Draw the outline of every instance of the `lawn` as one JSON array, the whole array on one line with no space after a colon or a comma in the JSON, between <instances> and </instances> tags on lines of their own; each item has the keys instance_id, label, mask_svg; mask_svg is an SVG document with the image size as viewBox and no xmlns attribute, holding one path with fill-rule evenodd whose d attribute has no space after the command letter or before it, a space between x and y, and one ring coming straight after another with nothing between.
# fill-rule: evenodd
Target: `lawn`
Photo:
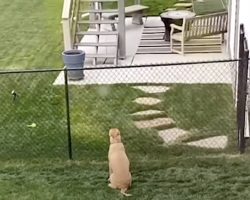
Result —
<instances>
[{"instance_id":1,"label":"lawn","mask_svg":"<svg viewBox=\"0 0 250 200\"><path fill-rule=\"evenodd\" d=\"M227 10L227 1L225 0L207 0L201 1L193 0L193 9L196 14L197 15L201 15L213 13L222 12Z\"/></svg>"},{"instance_id":2,"label":"lawn","mask_svg":"<svg viewBox=\"0 0 250 200\"><path fill-rule=\"evenodd\" d=\"M64 86L52 86L53 82L57 76L58 72L45 73L0 75L1 92L0 99L1 103L0 128L0 199L85 199L123 199L117 191L112 191L107 187L108 167L107 161L108 141L107 133L109 128L118 127L122 130L124 144L131 162L131 167L134 181L131 191L134 199L171 199L175 200L204 199L248 199L250 194L248 186L250 181L249 172L250 159L246 156L238 155L236 147L235 131L235 113L233 107L231 86L223 84L209 85L171 85L171 90L164 95L155 95L163 100L162 104L152 108L164 110L167 116L171 116L176 122L176 126L192 132L191 140L209 136L227 134L230 140L229 145L225 150L209 150L189 147L181 144L170 146L165 146L155 130L137 130L133 124L133 117L129 114L144 109L131 102L137 97L145 96L145 94L126 85L119 85L105 86L99 85L83 87L72 86L69 88L72 129L73 161L68 161L66 120L64 90ZM32 0L28 1L14 0L10 1L0 1L1 14L0 19L1 24L0 41L1 47L0 70L15 69L62 68L61 53L63 46L60 19L63 0ZM146 5L153 4L151 12L156 14L172 1L155 3L143 1ZM11 92L14 88L18 95L14 102ZM36 128L26 126L36 122Z\"/></svg>"},{"instance_id":3,"label":"lawn","mask_svg":"<svg viewBox=\"0 0 250 200\"><path fill-rule=\"evenodd\" d=\"M53 86L52 82L48 82L48 79L53 80L57 73L28 74L20 74L2 75L0 81L2 88L1 102L0 109L7 111L0 116L0 121L3 125L0 131L0 139L1 143L0 156L1 159L18 158L26 159L35 158L58 158L63 159L67 158L67 137L64 89L62 86ZM128 85L116 85L112 86L71 86L69 90L72 127L73 155L75 159L94 160L98 160L105 161L108 147L108 139L107 134L110 127L119 127L122 131L124 140L132 159L161 158L165 159L165 155L182 153L193 154L197 150L178 144L167 148L163 146L163 142L158 136L156 130L147 129L143 130L136 129L133 123L134 118L130 114L145 108L133 103L133 99L146 95L142 92L134 89ZM157 96L164 102L148 109L159 109L165 111L160 117L170 117L174 119L176 127L189 131L192 135L188 140L193 140L218 135L228 135L230 140L229 148L218 152L236 152L235 125L235 113L233 107L232 93L230 85L216 85L170 85L171 89L164 95ZM13 101L11 94L13 87L18 94L17 100ZM37 127L31 128L26 125L36 123ZM209 151L200 149L198 153L208 153ZM215 98L208 98L211 96Z\"/></svg>"},{"instance_id":4,"label":"lawn","mask_svg":"<svg viewBox=\"0 0 250 200\"><path fill-rule=\"evenodd\" d=\"M150 162L144 161L140 161L136 163L132 163L132 171L134 183L130 193L134 195L130 199L144 200L149 199L159 200L163 199L174 200L230 200L241 199L248 200L250 193L249 186L250 182L249 169L250 160L248 156L235 156L237 157L222 155L216 156L191 156L180 156L177 158L169 155L165 161L151 160ZM32 199L41 200L48 199L59 200L63 199L72 200L91 200L95 199L100 200L108 199L112 200L119 199L124 199L119 193L108 188L107 185L108 170L106 162L90 163L82 161L72 162L65 162L58 160L45 160L42 162L21 162L17 161L7 162L0 162L0 185L1 199L16 200Z\"/></svg>"},{"instance_id":5,"label":"lawn","mask_svg":"<svg viewBox=\"0 0 250 200\"><path fill-rule=\"evenodd\" d=\"M35 0L26 1L18 0L14 0L10 1L0 1L0 10L1 14L0 21L1 26L0 37L0 47L1 51L0 58L0 69L20 69L43 68L57 68L62 66L61 58L60 54L63 48L61 25L61 13L63 0L41 0L43 1Z\"/></svg>"}]
</instances>

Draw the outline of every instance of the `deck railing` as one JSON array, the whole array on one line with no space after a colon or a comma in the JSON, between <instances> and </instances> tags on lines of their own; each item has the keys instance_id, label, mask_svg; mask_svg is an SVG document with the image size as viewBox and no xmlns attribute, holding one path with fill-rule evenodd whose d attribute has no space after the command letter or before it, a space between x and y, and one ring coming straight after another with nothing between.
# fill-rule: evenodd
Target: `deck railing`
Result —
<instances>
[{"instance_id":1,"label":"deck railing","mask_svg":"<svg viewBox=\"0 0 250 200\"><path fill-rule=\"evenodd\" d=\"M76 24L77 16L77 12L79 4L79 0L64 0L62 16L62 26L63 30L64 48L65 50L69 50L73 48L74 39Z\"/></svg>"},{"instance_id":2,"label":"deck railing","mask_svg":"<svg viewBox=\"0 0 250 200\"><path fill-rule=\"evenodd\" d=\"M64 0L63 10L62 15L62 26L63 32L64 46L64 50L69 50L73 48L74 38L75 38L76 24L79 16L78 15L79 6L80 2L79 0ZM119 54L119 58L124 59L126 56L126 47L125 20L125 7L124 0L118 0L119 19L118 28L119 42L118 46ZM90 15L90 18L94 18L89 13L86 15ZM136 1L140 2L139 0Z\"/></svg>"}]
</instances>

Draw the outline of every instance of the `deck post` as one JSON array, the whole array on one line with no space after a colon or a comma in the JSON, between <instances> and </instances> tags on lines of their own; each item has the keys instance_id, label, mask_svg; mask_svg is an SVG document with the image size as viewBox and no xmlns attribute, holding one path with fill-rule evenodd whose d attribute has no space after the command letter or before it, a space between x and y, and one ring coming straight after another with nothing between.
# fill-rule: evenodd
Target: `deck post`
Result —
<instances>
[{"instance_id":1,"label":"deck post","mask_svg":"<svg viewBox=\"0 0 250 200\"><path fill-rule=\"evenodd\" d=\"M126 57L126 40L125 23L125 7L124 0L119 0L118 3L118 11L119 9L118 16L119 20L118 27L118 41L119 55L119 59L125 59Z\"/></svg>"},{"instance_id":2,"label":"deck post","mask_svg":"<svg viewBox=\"0 0 250 200\"><path fill-rule=\"evenodd\" d=\"M63 31L64 45L64 50L68 50L72 49L72 42L71 27L70 14L72 1L70 0L65 0L63 5L62 20L62 27Z\"/></svg>"},{"instance_id":3,"label":"deck post","mask_svg":"<svg viewBox=\"0 0 250 200\"><path fill-rule=\"evenodd\" d=\"M69 19L63 19L62 22L63 31L64 45L64 50L71 50L72 48L72 38L71 40L72 36L71 38L70 24Z\"/></svg>"}]
</instances>

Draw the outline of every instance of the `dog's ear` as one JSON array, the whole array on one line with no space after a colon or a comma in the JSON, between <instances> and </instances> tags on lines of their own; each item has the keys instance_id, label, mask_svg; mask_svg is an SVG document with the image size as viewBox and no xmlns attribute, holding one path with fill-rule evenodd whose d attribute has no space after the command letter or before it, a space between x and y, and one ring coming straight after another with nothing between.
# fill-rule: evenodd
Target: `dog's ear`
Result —
<instances>
[{"instance_id":1,"label":"dog's ear","mask_svg":"<svg viewBox=\"0 0 250 200\"><path fill-rule=\"evenodd\" d=\"M111 128L109 132L109 136L113 138L114 138L120 135L120 133L119 129L115 128Z\"/></svg>"}]
</instances>

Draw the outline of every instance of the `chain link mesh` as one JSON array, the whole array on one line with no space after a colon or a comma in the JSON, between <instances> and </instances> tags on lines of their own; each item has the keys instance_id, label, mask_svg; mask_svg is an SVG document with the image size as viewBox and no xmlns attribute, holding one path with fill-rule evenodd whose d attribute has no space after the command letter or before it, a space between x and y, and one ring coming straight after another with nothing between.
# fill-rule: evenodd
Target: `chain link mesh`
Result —
<instances>
[{"instance_id":1,"label":"chain link mesh","mask_svg":"<svg viewBox=\"0 0 250 200\"><path fill-rule=\"evenodd\" d=\"M169 154L178 155L185 153L199 153L237 151L236 120L234 101L235 75L236 61L217 63L181 64L170 66L140 66L132 68L91 68L87 67L84 71L84 79L79 81L69 81L68 89L73 159L107 160L107 153L109 145L108 129L115 127L120 129L123 142L130 158L135 159L163 158ZM35 72L29 73L18 73L0 74L0 80L2 87L0 99L2 112L0 119L2 125L0 129L0 140L1 146L0 157L4 159L15 158L68 158L67 117L65 109L65 91L64 72Z\"/></svg>"}]
</instances>

